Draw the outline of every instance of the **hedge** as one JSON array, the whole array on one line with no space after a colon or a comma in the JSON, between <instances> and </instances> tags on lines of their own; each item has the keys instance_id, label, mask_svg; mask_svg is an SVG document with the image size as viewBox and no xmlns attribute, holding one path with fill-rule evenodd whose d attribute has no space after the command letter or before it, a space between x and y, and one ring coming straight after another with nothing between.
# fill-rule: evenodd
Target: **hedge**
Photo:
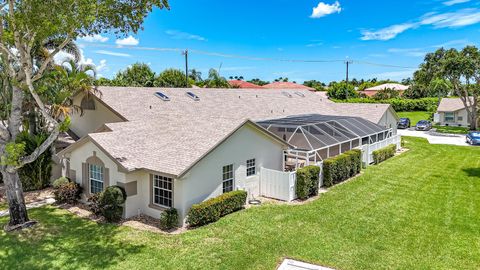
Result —
<instances>
[{"instance_id":1,"label":"hedge","mask_svg":"<svg viewBox=\"0 0 480 270\"><path fill-rule=\"evenodd\" d=\"M161 213L159 221L159 227L163 230L170 230L178 226L178 213L176 209L174 208L169 208Z\"/></svg>"},{"instance_id":2,"label":"hedge","mask_svg":"<svg viewBox=\"0 0 480 270\"><path fill-rule=\"evenodd\" d=\"M358 174L361 170L362 163L361 158L361 150L355 149L343 153L335 157L324 160L323 165L323 180L324 186L330 187L347 179Z\"/></svg>"},{"instance_id":3,"label":"hedge","mask_svg":"<svg viewBox=\"0 0 480 270\"><path fill-rule=\"evenodd\" d=\"M217 221L221 217L236 211L242 209L246 202L247 192L242 190L239 190L226 193L219 196L205 201L198 204L194 204L189 210L187 216L187 222L190 227L195 227L203 225Z\"/></svg>"},{"instance_id":4,"label":"hedge","mask_svg":"<svg viewBox=\"0 0 480 270\"><path fill-rule=\"evenodd\" d=\"M296 194L298 198L304 200L310 197L315 196L318 194L319 183L319 179L320 167L311 165L313 166L307 166L303 168L297 170L296 175Z\"/></svg>"},{"instance_id":5,"label":"hedge","mask_svg":"<svg viewBox=\"0 0 480 270\"><path fill-rule=\"evenodd\" d=\"M394 143L383 148L373 151L373 159L375 164L378 164L394 156L396 151L396 146Z\"/></svg>"},{"instance_id":6,"label":"hedge","mask_svg":"<svg viewBox=\"0 0 480 270\"><path fill-rule=\"evenodd\" d=\"M343 103L372 103L391 104L395 111L399 112L406 111L435 111L438 102L438 98L427 98L413 99L397 98L381 100L376 100L372 98L351 98L353 99L343 100L334 99L333 101Z\"/></svg>"}]
</instances>

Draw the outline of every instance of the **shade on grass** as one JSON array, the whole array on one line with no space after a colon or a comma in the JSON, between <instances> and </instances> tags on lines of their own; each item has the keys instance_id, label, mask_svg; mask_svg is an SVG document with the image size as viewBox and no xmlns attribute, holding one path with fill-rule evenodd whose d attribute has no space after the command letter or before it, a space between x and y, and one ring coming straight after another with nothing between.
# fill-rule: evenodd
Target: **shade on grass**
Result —
<instances>
[{"instance_id":1,"label":"shade on grass","mask_svg":"<svg viewBox=\"0 0 480 270\"><path fill-rule=\"evenodd\" d=\"M0 261L6 269L31 269L40 268L85 269L89 268L132 269L274 269L284 256L341 269L383 269L387 268L416 269L473 269L480 265L480 161L480 148L439 145L429 145L424 139L406 138L407 145L411 150L376 166L369 167L363 175L350 182L335 187L315 201L304 205L266 205L238 212L222 218L219 222L179 235L169 236L108 225L99 225L73 216L62 210L46 207L29 211L32 217L40 221L40 225L30 231L10 234L0 233ZM8 220L0 217L0 224Z\"/></svg>"}]
</instances>

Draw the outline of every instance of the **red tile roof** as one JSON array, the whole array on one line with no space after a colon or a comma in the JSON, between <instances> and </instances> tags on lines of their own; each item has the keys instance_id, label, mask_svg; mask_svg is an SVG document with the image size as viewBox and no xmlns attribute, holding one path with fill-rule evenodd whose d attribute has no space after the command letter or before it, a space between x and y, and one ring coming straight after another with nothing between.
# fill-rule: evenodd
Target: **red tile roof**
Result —
<instances>
[{"instance_id":1,"label":"red tile roof","mask_svg":"<svg viewBox=\"0 0 480 270\"><path fill-rule=\"evenodd\" d=\"M274 82L263 86L264 88L271 89L306 89L312 91L313 91L316 89L299 84L291 82Z\"/></svg>"},{"instance_id":2,"label":"red tile roof","mask_svg":"<svg viewBox=\"0 0 480 270\"><path fill-rule=\"evenodd\" d=\"M263 89L264 87L248 82L239 80L230 80L228 81L231 86L235 88L240 88L257 89Z\"/></svg>"}]
</instances>

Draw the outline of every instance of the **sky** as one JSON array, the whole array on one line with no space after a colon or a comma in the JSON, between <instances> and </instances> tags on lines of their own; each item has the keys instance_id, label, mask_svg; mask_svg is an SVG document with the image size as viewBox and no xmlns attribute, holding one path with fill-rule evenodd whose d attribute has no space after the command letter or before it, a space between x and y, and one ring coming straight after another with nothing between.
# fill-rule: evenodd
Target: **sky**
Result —
<instances>
[{"instance_id":1,"label":"sky","mask_svg":"<svg viewBox=\"0 0 480 270\"><path fill-rule=\"evenodd\" d=\"M181 50L189 49L189 69L196 68L205 78L210 68L218 69L223 77L242 76L246 79L259 78L265 80L272 80L279 77L287 77L292 81L318 80L326 82L345 79L345 60L352 61L350 68L350 78L367 79L373 78L398 80L409 77L422 61L425 53L435 51L438 47L461 48L467 45L477 45L480 41L480 0L406 0L402 1L358 0L321 1L315 0L252 0L236 1L214 0L170 0L171 10L155 9L146 19L140 32L128 34L124 37L117 37L109 33L77 39L83 53L83 62L96 65L99 75L110 79L119 71L136 62L145 62L157 73L167 68L185 69L184 57Z\"/></svg>"}]
</instances>

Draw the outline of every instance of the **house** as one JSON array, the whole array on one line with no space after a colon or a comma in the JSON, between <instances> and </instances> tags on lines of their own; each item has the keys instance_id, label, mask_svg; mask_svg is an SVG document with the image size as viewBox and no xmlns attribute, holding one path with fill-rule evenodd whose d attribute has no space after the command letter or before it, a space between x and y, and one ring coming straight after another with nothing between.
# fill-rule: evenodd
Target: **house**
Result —
<instances>
[{"instance_id":1,"label":"house","mask_svg":"<svg viewBox=\"0 0 480 270\"><path fill-rule=\"evenodd\" d=\"M236 88L251 89L264 89L264 87L248 82L241 80L229 80L228 82L232 88Z\"/></svg>"},{"instance_id":2,"label":"house","mask_svg":"<svg viewBox=\"0 0 480 270\"><path fill-rule=\"evenodd\" d=\"M403 94L408 88L409 87L401 84L393 83L385 83L387 84L382 84L377 86L371 87L359 92L364 94L367 96L371 97L375 95L378 92L382 90L389 89L394 90L399 92L399 96L403 95Z\"/></svg>"},{"instance_id":3,"label":"house","mask_svg":"<svg viewBox=\"0 0 480 270\"><path fill-rule=\"evenodd\" d=\"M158 218L163 210L170 207L177 208L182 223L191 205L219 195L230 190L241 189L247 190L250 199L263 194L260 188L262 170L268 170L282 174L285 170L320 162L324 159L362 145L381 141L395 134L398 118L389 104L339 104L322 101L321 97L307 90L210 89L180 89L120 87L99 87L100 95L87 97L80 94L73 99L75 104L85 109L83 115L74 114L71 118L71 132L82 138L60 151L58 155L62 160L64 174L83 186L85 198L92 193L98 192L110 185L123 186L127 193L124 216L129 217L142 213Z\"/></svg>"},{"instance_id":4,"label":"house","mask_svg":"<svg viewBox=\"0 0 480 270\"><path fill-rule=\"evenodd\" d=\"M316 91L315 89L310 87L292 82L285 82L282 81L278 82L273 82L265 85L262 87L269 89L299 89L312 91Z\"/></svg>"},{"instance_id":5,"label":"house","mask_svg":"<svg viewBox=\"0 0 480 270\"><path fill-rule=\"evenodd\" d=\"M467 110L465 108L464 104L460 98L442 98L438 107L437 112L434 117L434 122L438 123L445 126L462 126L466 127L470 125L470 121ZM470 97L471 102L473 103L473 97Z\"/></svg>"}]
</instances>

